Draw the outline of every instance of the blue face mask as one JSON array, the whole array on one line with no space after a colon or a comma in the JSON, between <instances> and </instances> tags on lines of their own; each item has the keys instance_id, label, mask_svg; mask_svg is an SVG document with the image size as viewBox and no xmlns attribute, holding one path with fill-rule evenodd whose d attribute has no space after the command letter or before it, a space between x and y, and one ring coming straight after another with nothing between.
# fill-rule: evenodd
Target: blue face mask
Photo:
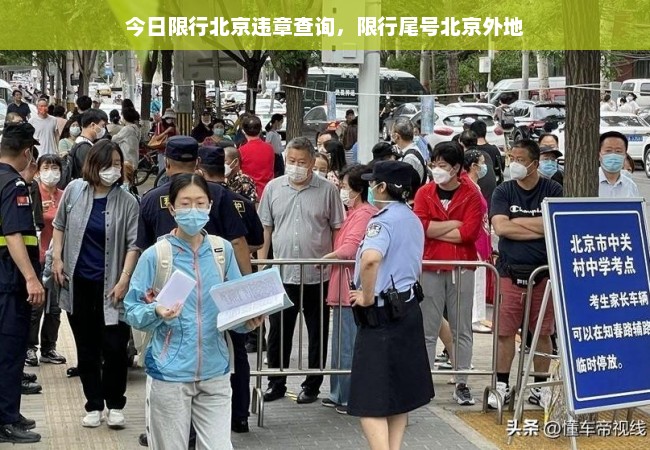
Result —
<instances>
[{"instance_id":1,"label":"blue face mask","mask_svg":"<svg viewBox=\"0 0 650 450\"><path fill-rule=\"evenodd\" d=\"M615 173L620 172L623 167L625 158L624 155L611 153L613 154L607 154L602 156L601 164L604 171L611 173Z\"/></svg>"},{"instance_id":2,"label":"blue face mask","mask_svg":"<svg viewBox=\"0 0 650 450\"><path fill-rule=\"evenodd\" d=\"M557 161L551 160L541 160L539 167L539 171L543 176L551 178L558 170L558 165Z\"/></svg>"},{"instance_id":3,"label":"blue face mask","mask_svg":"<svg viewBox=\"0 0 650 450\"><path fill-rule=\"evenodd\" d=\"M194 208L177 209L176 211L175 220L181 230L192 237L199 234L208 221L209 217L210 208L206 209Z\"/></svg>"},{"instance_id":4,"label":"blue face mask","mask_svg":"<svg viewBox=\"0 0 650 450\"><path fill-rule=\"evenodd\" d=\"M485 164L479 164L478 178L480 179L484 177L487 173L487 165Z\"/></svg>"}]
</instances>

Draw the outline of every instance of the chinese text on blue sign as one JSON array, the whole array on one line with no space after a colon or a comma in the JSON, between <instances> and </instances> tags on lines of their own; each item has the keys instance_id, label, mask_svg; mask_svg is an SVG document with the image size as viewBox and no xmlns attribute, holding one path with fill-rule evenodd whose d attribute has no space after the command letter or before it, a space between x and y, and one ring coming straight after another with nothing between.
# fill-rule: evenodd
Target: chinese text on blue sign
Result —
<instances>
[{"instance_id":1,"label":"chinese text on blue sign","mask_svg":"<svg viewBox=\"0 0 650 450\"><path fill-rule=\"evenodd\" d=\"M648 246L643 202L584 199L555 199L544 202L544 216L556 318L562 349L565 380L567 387L567 404L572 412L583 413L650 404L650 360L647 356L650 348L650 277L648 269Z\"/></svg>"}]
</instances>

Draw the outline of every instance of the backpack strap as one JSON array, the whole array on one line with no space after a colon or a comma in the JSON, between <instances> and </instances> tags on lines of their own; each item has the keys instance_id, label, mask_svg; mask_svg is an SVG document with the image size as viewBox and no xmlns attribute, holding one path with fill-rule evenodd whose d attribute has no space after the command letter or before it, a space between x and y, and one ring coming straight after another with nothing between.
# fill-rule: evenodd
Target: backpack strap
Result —
<instances>
[{"instance_id":1,"label":"backpack strap","mask_svg":"<svg viewBox=\"0 0 650 450\"><path fill-rule=\"evenodd\" d=\"M227 277L226 276L227 272L225 258L225 252L223 238L213 235L207 235L212 249L212 253L216 264L219 270L222 281L225 282Z\"/></svg>"},{"instance_id":2,"label":"backpack strap","mask_svg":"<svg viewBox=\"0 0 650 450\"><path fill-rule=\"evenodd\" d=\"M157 263L154 277L153 288L156 291L160 291L171 276L172 270L172 248L171 244L168 240L163 238L158 241L153 245L156 252L156 259Z\"/></svg>"}]
</instances>

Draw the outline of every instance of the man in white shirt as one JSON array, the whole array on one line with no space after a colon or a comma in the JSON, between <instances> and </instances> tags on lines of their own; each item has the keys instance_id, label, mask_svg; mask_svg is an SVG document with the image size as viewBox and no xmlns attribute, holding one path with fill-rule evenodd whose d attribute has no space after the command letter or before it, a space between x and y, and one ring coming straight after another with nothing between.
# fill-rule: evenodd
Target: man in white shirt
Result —
<instances>
[{"instance_id":1,"label":"man in white shirt","mask_svg":"<svg viewBox=\"0 0 650 450\"><path fill-rule=\"evenodd\" d=\"M56 118L48 114L48 102L44 99L39 99L37 103L37 108L38 112L37 116L30 119L29 122L35 129L34 137L40 142L40 145L35 145L41 155L50 154L57 154L59 137Z\"/></svg>"},{"instance_id":2,"label":"man in white shirt","mask_svg":"<svg viewBox=\"0 0 650 450\"><path fill-rule=\"evenodd\" d=\"M628 140L622 133L615 131L610 131L600 135L600 153L599 158L601 167L599 169L599 198L636 198L641 197L637 186L634 182L631 177L623 176L621 172L623 168L628 145Z\"/></svg>"}]
</instances>

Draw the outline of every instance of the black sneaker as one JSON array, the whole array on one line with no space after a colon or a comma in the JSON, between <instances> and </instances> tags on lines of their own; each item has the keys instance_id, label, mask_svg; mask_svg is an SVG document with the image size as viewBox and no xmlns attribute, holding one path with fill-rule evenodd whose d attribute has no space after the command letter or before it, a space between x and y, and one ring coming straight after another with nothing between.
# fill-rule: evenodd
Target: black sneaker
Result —
<instances>
[{"instance_id":1,"label":"black sneaker","mask_svg":"<svg viewBox=\"0 0 650 450\"><path fill-rule=\"evenodd\" d=\"M78 377L79 375L79 371L77 367L71 367L67 369L66 373L68 378L74 377Z\"/></svg>"},{"instance_id":2,"label":"black sneaker","mask_svg":"<svg viewBox=\"0 0 650 450\"><path fill-rule=\"evenodd\" d=\"M459 405L464 406L474 405L475 401L468 386L462 383L458 383L456 387L455 391L453 395L454 400L456 400Z\"/></svg>"},{"instance_id":3,"label":"black sneaker","mask_svg":"<svg viewBox=\"0 0 650 450\"><path fill-rule=\"evenodd\" d=\"M335 407L340 406L339 404L333 401L328 397L322 399L321 403L323 407L324 406L330 408L337 408Z\"/></svg>"},{"instance_id":4,"label":"black sneaker","mask_svg":"<svg viewBox=\"0 0 650 450\"><path fill-rule=\"evenodd\" d=\"M243 418L245 419L232 419L231 422L231 431L237 433L248 433L249 431L248 418Z\"/></svg>"},{"instance_id":5,"label":"black sneaker","mask_svg":"<svg viewBox=\"0 0 650 450\"><path fill-rule=\"evenodd\" d=\"M59 364L65 364L67 360L64 356L58 353L54 348L45 352L41 352L40 362L44 363Z\"/></svg>"},{"instance_id":6,"label":"black sneaker","mask_svg":"<svg viewBox=\"0 0 650 450\"><path fill-rule=\"evenodd\" d=\"M36 425L36 421L31 419L28 419L21 414L20 415L20 419L18 423L18 425L24 429L25 430L29 430L34 429Z\"/></svg>"},{"instance_id":7,"label":"black sneaker","mask_svg":"<svg viewBox=\"0 0 650 450\"><path fill-rule=\"evenodd\" d=\"M37 352L35 348L29 348L27 351L26 355L25 362L26 365L35 367L39 365L37 354Z\"/></svg>"},{"instance_id":8,"label":"black sneaker","mask_svg":"<svg viewBox=\"0 0 650 450\"><path fill-rule=\"evenodd\" d=\"M26 430L20 426L20 423L5 425L0 426L0 442L5 442L14 444L29 443L38 443L41 439L40 434Z\"/></svg>"},{"instance_id":9,"label":"black sneaker","mask_svg":"<svg viewBox=\"0 0 650 450\"><path fill-rule=\"evenodd\" d=\"M42 387L41 385L37 383L33 383L25 380L23 380L21 384L21 394L24 395L38 394L42 391Z\"/></svg>"},{"instance_id":10,"label":"black sneaker","mask_svg":"<svg viewBox=\"0 0 650 450\"><path fill-rule=\"evenodd\" d=\"M25 380L30 382L35 383L37 380L37 376L36 374L23 372L22 376L22 380L25 381Z\"/></svg>"},{"instance_id":11,"label":"black sneaker","mask_svg":"<svg viewBox=\"0 0 650 450\"><path fill-rule=\"evenodd\" d=\"M147 434L145 433L141 433L143 434L140 434L138 439L139 445L144 447L148 447L148 441Z\"/></svg>"}]
</instances>

